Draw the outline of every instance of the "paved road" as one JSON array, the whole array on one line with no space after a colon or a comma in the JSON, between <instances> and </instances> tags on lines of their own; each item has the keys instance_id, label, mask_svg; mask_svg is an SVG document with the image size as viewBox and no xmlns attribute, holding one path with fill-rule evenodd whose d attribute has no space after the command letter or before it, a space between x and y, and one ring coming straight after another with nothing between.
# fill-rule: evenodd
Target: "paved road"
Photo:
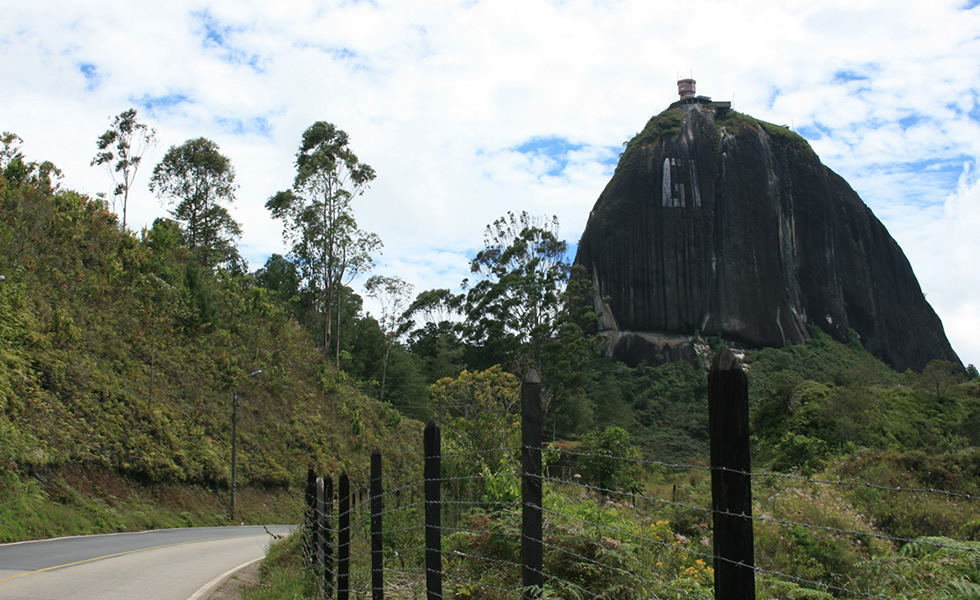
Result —
<instances>
[{"instance_id":1,"label":"paved road","mask_svg":"<svg viewBox=\"0 0 980 600\"><path fill-rule=\"evenodd\" d=\"M129 599L156 600L188 600L220 575L262 557L272 539L262 526L176 529L65 538L0 545L0 600L52 600L56 599L99 600ZM276 534L288 533L288 525L268 528Z\"/></svg>"}]
</instances>

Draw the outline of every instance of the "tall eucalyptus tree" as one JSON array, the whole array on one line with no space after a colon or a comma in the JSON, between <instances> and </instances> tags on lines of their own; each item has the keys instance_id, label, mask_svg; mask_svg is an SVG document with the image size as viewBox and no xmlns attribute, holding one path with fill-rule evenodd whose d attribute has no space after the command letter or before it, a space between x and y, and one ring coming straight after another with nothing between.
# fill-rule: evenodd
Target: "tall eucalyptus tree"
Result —
<instances>
[{"instance_id":1,"label":"tall eucalyptus tree","mask_svg":"<svg viewBox=\"0 0 980 600\"><path fill-rule=\"evenodd\" d=\"M115 185L113 192L114 197L122 196L122 228L126 229L127 219L128 195L145 151L156 142L156 130L138 121L136 108L129 108L115 117L110 127L97 140L98 152L89 164L93 166L104 165Z\"/></svg>"},{"instance_id":2,"label":"tall eucalyptus tree","mask_svg":"<svg viewBox=\"0 0 980 600\"><path fill-rule=\"evenodd\" d=\"M411 326L411 322L405 313L409 305L410 296L415 286L397 277L376 275L369 278L365 284L366 295L376 300L381 311L377 319L384 342L384 350L380 400L385 401L385 387L391 350L398 337L406 333Z\"/></svg>"},{"instance_id":3,"label":"tall eucalyptus tree","mask_svg":"<svg viewBox=\"0 0 980 600\"><path fill-rule=\"evenodd\" d=\"M238 268L241 262L234 240L241 236L241 228L223 204L232 204L237 186L234 182L235 172L229 159L220 153L218 144L202 137L186 141L179 146L171 146L159 164L154 169L149 188L163 199L167 199L172 217L182 225L184 241L202 265L210 269L220 265Z\"/></svg>"},{"instance_id":4,"label":"tall eucalyptus tree","mask_svg":"<svg viewBox=\"0 0 980 600\"><path fill-rule=\"evenodd\" d=\"M318 120L303 133L296 161L297 172L291 189L278 192L267 201L266 206L274 217L284 222L284 240L291 245L290 256L298 265L306 288L313 298L321 319L321 342L325 353L333 352L339 365L339 295L354 276L373 267L373 254L380 250L381 240L377 235L359 229L354 214L353 201L364 193L376 176L373 168L361 162L350 148L348 134L330 123Z\"/></svg>"},{"instance_id":5,"label":"tall eucalyptus tree","mask_svg":"<svg viewBox=\"0 0 980 600\"><path fill-rule=\"evenodd\" d=\"M488 351L513 360L522 357L527 367L540 368L544 346L556 335L563 306L562 299L570 268L565 259L566 243L557 237L558 218L538 219L523 211L519 215L509 212L485 228L484 247L470 263L471 272L480 278L474 283L463 281L468 289L465 300L466 328L472 342L484 345Z\"/></svg>"}]
</instances>

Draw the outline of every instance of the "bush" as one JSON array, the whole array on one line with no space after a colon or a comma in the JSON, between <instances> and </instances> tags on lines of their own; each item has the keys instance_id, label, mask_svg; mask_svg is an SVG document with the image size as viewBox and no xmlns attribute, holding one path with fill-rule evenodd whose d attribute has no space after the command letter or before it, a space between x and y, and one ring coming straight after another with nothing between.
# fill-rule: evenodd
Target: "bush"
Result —
<instances>
[{"instance_id":1,"label":"bush","mask_svg":"<svg viewBox=\"0 0 980 600\"><path fill-rule=\"evenodd\" d=\"M580 453L579 462L581 473L587 483L602 490L626 492L634 492L639 490L639 478L641 470L639 462L639 453L631 443L629 433L621 427L611 427L601 432L595 430L584 438L579 448Z\"/></svg>"}]
</instances>

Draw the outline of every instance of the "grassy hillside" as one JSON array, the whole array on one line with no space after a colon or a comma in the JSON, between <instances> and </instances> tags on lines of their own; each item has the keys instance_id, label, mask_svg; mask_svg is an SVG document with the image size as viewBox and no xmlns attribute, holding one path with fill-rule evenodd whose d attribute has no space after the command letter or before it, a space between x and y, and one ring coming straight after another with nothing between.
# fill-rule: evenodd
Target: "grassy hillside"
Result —
<instances>
[{"instance_id":1,"label":"grassy hillside","mask_svg":"<svg viewBox=\"0 0 980 600\"><path fill-rule=\"evenodd\" d=\"M92 531L188 522L214 522L223 518L230 480L232 398L238 397L239 482L243 514L282 521L296 521L306 467L335 468L362 459L379 444L398 454L406 432L418 426L356 391L343 374L327 365L305 331L278 308L268 293L243 274L204 271L191 259L174 224L162 220L139 234L122 231L102 201L57 188L33 162L0 178L0 334L0 524L0 541L81 530ZM289 490L288 501L277 492Z\"/></svg>"}]
</instances>

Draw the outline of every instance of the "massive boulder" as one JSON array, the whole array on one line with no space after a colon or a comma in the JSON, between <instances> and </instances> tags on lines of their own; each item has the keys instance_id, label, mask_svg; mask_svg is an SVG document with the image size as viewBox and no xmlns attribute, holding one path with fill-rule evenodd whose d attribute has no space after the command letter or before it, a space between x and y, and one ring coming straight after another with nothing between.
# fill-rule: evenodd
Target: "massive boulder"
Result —
<instances>
[{"instance_id":1,"label":"massive boulder","mask_svg":"<svg viewBox=\"0 0 980 600\"><path fill-rule=\"evenodd\" d=\"M806 342L809 338L808 325L818 327L839 341L847 341L852 329L866 349L896 370L921 370L932 358L960 363L946 337L941 322L926 300L902 250L846 181L823 165L805 140L787 128L765 123L700 98L676 103L655 118L626 147L614 175L594 205L575 258L592 277L601 330L611 335L613 354L631 364L690 358L692 336L718 337L735 346L759 348Z\"/></svg>"}]
</instances>

